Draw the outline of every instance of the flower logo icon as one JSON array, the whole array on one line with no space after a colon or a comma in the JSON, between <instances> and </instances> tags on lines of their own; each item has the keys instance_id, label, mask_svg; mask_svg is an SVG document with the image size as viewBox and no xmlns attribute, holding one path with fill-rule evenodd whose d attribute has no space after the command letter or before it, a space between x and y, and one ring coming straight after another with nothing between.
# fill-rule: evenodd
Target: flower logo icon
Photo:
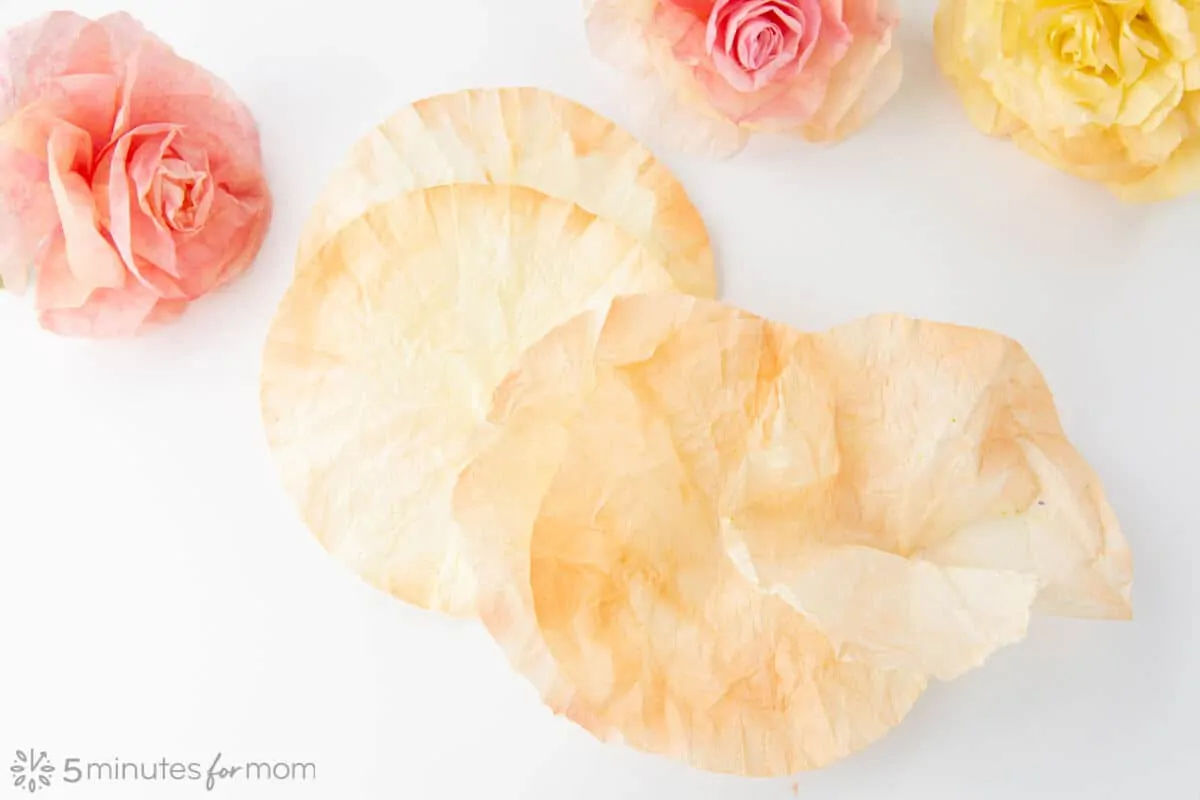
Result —
<instances>
[{"instance_id":1,"label":"flower logo icon","mask_svg":"<svg viewBox=\"0 0 1200 800\"><path fill-rule=\"evenodd\" d=\"M32 794L50 786L53 773L55 769L45 751L36 751L32 749L25 751L17 751L15 760L10 768L13 778L13 785L19 789L23 789Z\"/></svg>"}]
</instances>

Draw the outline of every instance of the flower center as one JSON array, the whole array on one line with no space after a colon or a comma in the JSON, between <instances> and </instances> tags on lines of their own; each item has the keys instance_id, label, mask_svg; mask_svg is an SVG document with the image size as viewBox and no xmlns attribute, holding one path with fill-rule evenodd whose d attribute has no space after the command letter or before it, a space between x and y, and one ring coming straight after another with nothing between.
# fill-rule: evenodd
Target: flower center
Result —
<instances>
[{"instance_id":1,"label":"flower center","mask_svg":"<svg viewBox=\"0 0 1200 800\"><path fill-rule=\"evenodd\" d=\"M1039 36L1049 56L1070 71L1086 79L1099 79L1109 86L1130 85L1142 77L1148 66L1166 56L1166 46L1158 27L1139 3L1082 2L1070 4L1041 20Z\"/></svg>"},{"instance_id":2,"label":"flower center","mask_svg":"<svg viewBox=\"0 0 1200 800\"><path fill-rule=\"evenodd\" d=\"M1110 79L1115 78L1119 65L1116 60L1115 39L1100 10L1094 4L1069 9L1050 22L1045 33L1046 41L1051 57L1071 70L1081 72L1091 76Z\"/></svg>"},{"instance_id":3,"label":"flower center","mask_svg":"<svg viewBox=\"0 0 1200 800\"><path fill-rule=\"evenodd\" d=\"M708 54L713 57L716 69L734 89L743 92L755 92L772 83L791 79L803 69L816 44L822 25L820 0L716 0L709 13L705 41Z\"/></svg>"},{"instance_id":4,"label":"flower center","mask_svg":"<svg viewBox=\"0 0 1200 800\"><path fill-rule=\"evenodd\" d=\"M177 232L189 233L201 229L207 220L212 200L212 183L210 175L205 170L198 170L181 158L170 154L162 160L151 188L151 207L160 224Z\"/></svg>"},{"instance_id":5,"label":"flower center","mask_svg":"<svg viewBox=\"0 0 1200 800\"><path fill-rule=\"evenodd\" d=\"M779 24L772 20L760 18L752 21L738 32L736 52L739 64L748 71L756 71L770 64L781 55L784 43L784 36Z\"/></svg>"}]
</instances>

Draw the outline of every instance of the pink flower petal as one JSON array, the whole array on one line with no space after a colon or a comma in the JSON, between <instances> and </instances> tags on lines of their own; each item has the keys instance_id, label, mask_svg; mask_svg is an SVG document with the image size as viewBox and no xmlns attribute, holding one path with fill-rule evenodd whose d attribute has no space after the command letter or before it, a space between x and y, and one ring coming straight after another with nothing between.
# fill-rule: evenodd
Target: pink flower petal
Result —
<instances>
[{"instance_id":1,"label":"pink flower petal","mask_svg":"<svg viewBox=\"0 0 1200 800\"><path fill-rule=\"evenodd\" d=\"M892 30L893 22L876 23L874 30L857 35L843 58L839 60L829 81L830 90L828 98L818 114L810 120L809 138L817 140L839 139L862 124L881 107L898 89L902 71L899 55L888 57L892 50ZM847 118L853 118L853 125L847 125Z\"/></svg>"},{"instance_id":2,"label":"pink flower petal","mask_svg":"<svg viewBox=\"0 0 1200 800\"><path fill-rule=\"evenodd\" d=\"M39 98L25 107L21 113L36 113L56 119L83 130L90 135L94 152L100 152L110 140L117 113L120 93L120 82L111 75L87 74L76 74L63 76L46 82Z\"/></svg>"},{"instance_id":3,"label":"pink flower petal","mask_svg":"<svg viewBox=\"0 0 1200 800\"><path fill-rule=\"evenodd\" d=\"M729 82L724 74L716 70L697 69L695 75L697 80L703 88L707 98L715 110L728 119L740 125L756 119L761 109L773 102L787 89L787 85L782 83L770 84L757 91L743 91Z\"/></svg>"},{"instance_id":4,"label":"pink flower petal","mask_svg":"<svg viewBox=\"0 0 1200 800\"><path fill-rule=\"evenodd\" d=\"M707 20L711 13L717 0L664 0L663 5L670 6L685 11L691 15L701 20Z\"/></svg>"},{"instance_id":5,"label":"pink flower petal","mask_svg":"<svg viewBox=\"0 0 1200 800\"><path fill-rule=\"evenodd\" d=\"M266 195L237 197L219 188L214 199L210 217L205 227L196 234L176 236L176 249L179 266L180 284L187 297L198 297L222 285L243 272L252 262L265 237L269 220L269 200Z\"/></svg>"},{"instance_id":6,"label":"pink flower petal","mask_svg":"<svg viewBox=\"0 0 1200 800\"><path fill-rule=\"evenodd\" d=\"M814 125L804 133L811 141L833 141L844 138L862 126L881 109L883 105L895 95L901 84L903 73L903 63L900 51L892 47L882 51L874 67L868 74L860 96L841 118L831 125L822 120L814 120L820 125Z\"/></svg>"},{"instance_id":7,"label":"pink flower petal","mask_svg":"<svg viewBox=\"0 0 1200 800\"><path fill-rule=\"evenodd\" d=\"M135 179L130 174L130 152L137 143L150 139L159 142L165 141L178 130L172 125L143 126L119 138L105 154L97 168L93 191L97 199L102 222L107 228L114 244L121 256L125 266L147 285L153 284L139 269L139 262L148 258L161 269L172 272L174 268L174 248L169 236L162 238L154 236L143 228L139 231L139 243L144 250L134 247L134 220L145 215L138 204Z\"/></svg>"},{"instance_id":8,"label":"pink flower petal","mask_svg":"<svg viewBox=\"0 0 1200 800\"><path fill-rule=\"evenodd\" d=\"M706 31L706 46L712 69L738 91L746 93L757 92L776 82L791 79L804 69L821 35L825 16L818 0L720 0L709 19ZM762 106L761 98L750 104L738 102L738 106ZM706 78L701 79L708 86L711 82Z\"/></svg>"},{"instance_id":9,"label":"pink flower petal","mask_svg":"<svg viewBox=\"0 0 1200 800\"><path fill-rule=\"evenodd\" d=\"M890 0L844 0L842 11L840 17L855 36L862 35L872 35L877 38L883 31L892 28L896 20L896 14L890 7Z\"/></svg>"},{"instance_id":10,"label":"pink flower petal","mask_svg":"<svg viewBox=\"0 0 1200 800\"><path fill-rule=\"evenodd\" d=\"M71 271L80 282L94 288L123 286L125 279L125 270L118 254L97 228L97 212L89 183L79 172L90 172L92 155L91 138L84 130L63 124L54 129L48 141L49 180L64 235L66 256Z\"/></svg>"},{"instance_id":11,"label":"pink flower petal","mask_svg":"<svg viewBox=\"0 0 1200 800\"><path fill-rule=\"evenodd\" d=\"M95 337L93 338L130 336L141 330L145 322L154 312L160 301L157 295L139 283L131 281L129 287L122 289L100 289L93 292L84 304L76 308L46 308L39 313L39 323L46 329L61 335Z\"/></svg>"},{"instance_id":12,"label":"pink flower petal","mask_svg":"<svg viewBox=\"0 0 1200 800\"><path fill-rule=\"evenodd\" d=\"M796 74L805 69L815 49L820 37L828 35L839 36L839 28L836 17L831 17L832 27L831 31L826 31L826 15L819 0L799 0L801 11L799 18L803 20L804 26L796 46L796 54L794 68L788 77Z\"/></svg>"},{"instance_id":13,"label":"pink flower petal","mask_svg":"<svg viewBox=\"0 0 1200 800\"><path fill-rule=\"evenodd\" d=\"M718 0L708 19L706 45L710 53L718 51L731 55L735 49L737 32L749 17L775 5L778 0Z\"/></svg>"},{"instance_id":14,"label":"pink flower petal","mask_svg":"<svg viewBox=\"0 0 1200 800\"><path fill-rule=\"evenodd\" d=\"M120 52L128 53L127 82L127 106L125 110L124 131L144 125L169 122L186 130L192 143L207 152L216 181L234 194L258 190L263 182L258 128L250 112L226 84L199 66L183 59L128 15L116 14L99 20Z\"/></svg>"},{"instance_id":15,"label":"pink flower petal","mask_svg":"<svg viewBox=\"0 0 1200 800\"><path fill-rule=\"evenodd\" d=\"M82 307L97 289L94 285L80 281L69 268L64 236L61 231L54 233L44 249L43 257L36 275L35 305L39 310L54 309L70 309Z\"/></svg>"},{"instance_id":16,"label":"pink flower petal","mask_svg":"<svg viewBox=\"0 0 1200 800\"><path fill-rule=\"evenodd\" d=\"M647 27L647 34L668 43L676 59L690 66L695 66L708 61L709 57L705 42L706 22L674 7L667 2L658 6Z\"/></svg>"},{"instance_id":17,"label":"pink flower petal","mask_svg":"<svg viewBox=\"0 0 1200 800\"><path fill-rule=\"evenodd\" d=\"M705 71L706 75L710 77L715 73L724 81L727 86L731 87L741 94L748 94L754 92L756 88L754 83L753 76L749 73L737 62L735 58L720 50L711 53L712 72Z\"/></svg>"},{"instance_id":18,"label":"pink flower petal","mask_svg":"<svg viewBox=\"0 0 1200 800\"><path fill-rule=\"evenodd\" d=\"M185 300L160 299L143 321L140 330L174 321L180 317L191 304Z\"/></svg>"},{"instance_id":19,"label":"pink flower petal","mask_svg":"<svg viewBox=\"0 0 1200 800\"><path fill-rule=\"evenodd\" d=\"M43 160L3 140L3 133L0 129L0 278L6 290L17 292L24 291L28 284L38 255L52 235L59 230L59 220L53 195L49 188L47 167Z\"/></svg>"},{"instance_id":20,"label":"pink flower petal","mask_svg":"<svg viewBox=\"0 0 1200 800\"><path fill-rule=\"evenodd\" d=\"M0 38L0 122L8 119L22 107L39 98L48 84L64 75L79 74L109 74L113 67L103 46L97 47L92 29L95 23L72 12L55 12L47 16L10 30Z\"/></svg>"},{"instance_id":21,"label":"pink flower petal","mask_svg":"<svg viewBox=\"0 0 1200 800\"><path fill-rule=\"evenodd\" d=\"M778 25L767 19L758 18L749 22L741 28L736 37L736 45L737 61L749 69L757 71L778 59L783 50L783 34Z\"/></svg>"},{"instance_id":22,"label":"pink flower petal","mask_svg":"<svg viewBox=\"0 0 1200 800\"><path fill-rule=\"evenodd\" d=\"M257 128L248 110L221 80L177 55L127 14L114 14L94 22L69 12L58 12L0 35L0 275L11 288L22 288L34 274L40 320L51 330L82 335L125 335L180 315L187 302L244 270L257 254L271 217L271 199L263 173Z\"/></svg>"}]
</instances>

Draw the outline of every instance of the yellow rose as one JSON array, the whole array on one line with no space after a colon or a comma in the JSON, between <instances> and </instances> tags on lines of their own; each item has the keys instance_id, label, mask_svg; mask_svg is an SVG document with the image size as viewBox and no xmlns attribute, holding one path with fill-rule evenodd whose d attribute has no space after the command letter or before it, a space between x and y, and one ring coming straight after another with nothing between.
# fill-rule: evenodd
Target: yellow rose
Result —
<instances>
[{"instance_id":1,"label":"yellow rose","mask_svg":"<svg viewBox=\"0 0 1200 800\"><path fill-rule=\"evenodd\" d=\"M935 43L938 63L960 92L972 122L986 133L1012 137L1023 149L1072 174L1104 183L1122 198L1136 203L1161 200L1200 189L1200 0L942 0L935 22Z\"/></svg>"}]
</instances>

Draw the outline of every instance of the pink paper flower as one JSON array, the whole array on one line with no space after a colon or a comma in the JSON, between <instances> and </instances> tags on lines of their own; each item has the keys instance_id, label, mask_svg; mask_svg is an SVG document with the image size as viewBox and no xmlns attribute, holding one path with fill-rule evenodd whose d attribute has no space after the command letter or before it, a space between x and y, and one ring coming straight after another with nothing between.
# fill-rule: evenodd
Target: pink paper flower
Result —
<instances>
[{"instance_id":1,"label":"pink paper flower","mask_svg":"<svg viewBox=\"0 0 1200 800\"><path fill-rule=\"evenodd\" d=\"M32 281L41 325L60 334L100 336L128 335L179 316L190 302L237 276L249 266L261 246L270 219L271 201L263 173L257 128L253 116L226 85L200 67L181 58L128 15L118 14L93 21L69 12L58 12L11 31L0 40L0 276L7 289L21 291Z\"/></svg>"},{"instance_id":2,"label":"pink paper flower","mask_svg":"<svg viewBox=\"0 0 1200 800\"><path fill-rule=\"evenodd\" d=\"M892 35L898 19L885 0L588 0L587 30L594 50L603 58L650 83L650 113L678 147L722 157L737 152L754 132L791 133L816 142L842 139L865 123L898 89L902 71L899 51L892 48Z\"/></svg>"}]
</instances>

